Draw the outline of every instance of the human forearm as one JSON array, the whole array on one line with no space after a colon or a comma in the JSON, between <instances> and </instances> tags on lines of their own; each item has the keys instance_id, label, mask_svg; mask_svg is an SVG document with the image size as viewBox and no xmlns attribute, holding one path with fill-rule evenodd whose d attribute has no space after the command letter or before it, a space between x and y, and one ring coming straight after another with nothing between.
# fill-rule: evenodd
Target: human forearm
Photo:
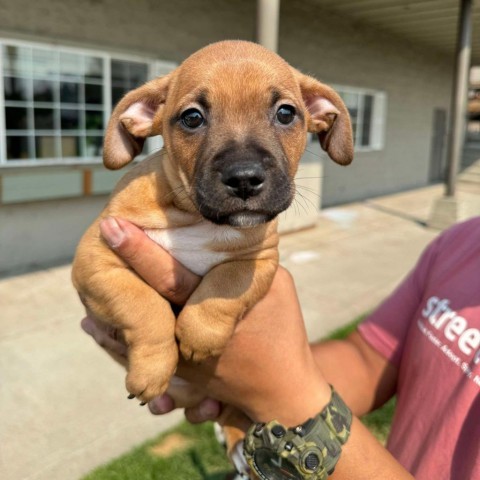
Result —
<instances>
[{"instance_id":1,"label":"human forearm","mask_svg":"<svg viewBox=\"0 0 480 480\"><path fill-rule=\"evenodd\" d=\"M312 344L311 348L314 359L327 381L332 384L352 410L354 414L360 416L381 405L391 397L394 393L397 375L396 368L370 347L363 339L357 331L344 340L334 340Z\"/></svg>"},{"instance_id":2,"label":"human forearm","mask_svg":"<svg viewBox=\"0 0 480 480\"><path fill-rule=\"evenodd\" d=\"M350 437L347 442L343 447L341 456L334 473L330 478L334 480L405 480L413 478L397 461L375 438L361 422L355 416L353 419Z\"/></svg>"}]
</instances>

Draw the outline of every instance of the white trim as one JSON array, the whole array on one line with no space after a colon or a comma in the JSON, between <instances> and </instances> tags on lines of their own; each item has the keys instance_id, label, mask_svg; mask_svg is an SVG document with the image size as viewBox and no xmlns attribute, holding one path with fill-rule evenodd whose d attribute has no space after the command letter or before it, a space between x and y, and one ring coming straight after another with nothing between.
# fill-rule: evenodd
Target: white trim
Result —
<instances>
[{"instance_id":1,"label":"white trim","mask_svg":"<svg viewBox=\"0 0 480 480\"><path fill-rule=\"evenodd\" d=\"M104 78L109 80L104 82L103 87L104 104L103 115L103 119L104 131L106 128L111 114L112 108L112 97L111 74L111 58L110 61L104 61L103 66L103 72Z\"/></svg>"},{"instance_id":2,"label":"white trim","mask_svg":"<svg viewBox=\"0 0 480 480\"><path fill-rule=\"evenodd\" d=\"M6 144L6 133L5 115L4 92L3 59L3 45L0 41L0 167L6 163L6 153L7 149Z\"/></svg>"},{"instance_id":3,"label":"white trim","mask_svg":"<svg viewBox=\"0 0 480 480\"><path fill-rule=\"evenodd\" d=\"M59 43L36 41L20 40L2 36L0 38L0 44L6 44L10 45L44 49L49 50L53 49L71 53L107 58L113 58L121 60L147 63L155 61L176 66L173 62L159 60L159 59L153 56L131 54L127 53L122 53L106 48L97 49L93 48L71 46L63 45Z\"/></svg>"},{"instance_id":4,"label":"white trim","mask_svg":"<svg viewBox=\"0 0 480 480\"><path fill-rule=\"evenodd\" d=\"M387 96L385 92L380 92L374 97L375 99L373 109L372 119L373 121L371 135L372 133L372 143L376 150L383 150L385 143L386 125L387 103Z\"/></svg>"}]
</instances>

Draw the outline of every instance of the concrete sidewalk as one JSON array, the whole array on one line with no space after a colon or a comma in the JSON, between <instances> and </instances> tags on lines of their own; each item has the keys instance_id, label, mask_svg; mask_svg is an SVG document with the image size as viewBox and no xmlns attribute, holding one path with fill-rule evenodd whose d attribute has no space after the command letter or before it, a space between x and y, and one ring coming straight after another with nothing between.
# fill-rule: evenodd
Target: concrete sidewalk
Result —
<instances>
[{"instance_id":1,"label":"concrete sidewalk","mask_svg":"<svg viewBox=\"0 0 480 480\"><path fill-rule=\"evenodd\" d=\"M0 468L2 480L75 480L96 466L120 454L178 421L182 416L180 412L161 418L153 418L146 409L126 400L123 371L80 330L79 321L83 313L69 279L70 269L69 265L0 280L0 396L1 400L0 429L2 440L0 448ZM315 339L375 307L394 287L413 265L423 248L438 232L429 230L422 224L428 217L433 199L441 194L441 187L437 186L336 208L323 210L316 228L283 236L281 242L281 261L295 276L310 338Z\"/></svg>"}]
</instances>

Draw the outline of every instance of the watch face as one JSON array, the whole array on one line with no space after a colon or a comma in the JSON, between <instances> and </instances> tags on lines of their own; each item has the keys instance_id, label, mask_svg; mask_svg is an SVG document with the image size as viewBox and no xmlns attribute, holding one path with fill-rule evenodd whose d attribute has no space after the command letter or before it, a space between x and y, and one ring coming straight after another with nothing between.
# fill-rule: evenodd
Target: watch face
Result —
<instances>
[{"instance_id":1,"label":"watch face","mask_svg":"<svg viewBox=\"0 0 480 480\"><path fill-rule=\"evenodd\" d=\"M261 474L268 480L302 480L302 476L293 465L293 464L286 459L281 457L267 449L263 448L255 450L254 457L254 461L255 465Z\"/></svg>"}]
</instances>

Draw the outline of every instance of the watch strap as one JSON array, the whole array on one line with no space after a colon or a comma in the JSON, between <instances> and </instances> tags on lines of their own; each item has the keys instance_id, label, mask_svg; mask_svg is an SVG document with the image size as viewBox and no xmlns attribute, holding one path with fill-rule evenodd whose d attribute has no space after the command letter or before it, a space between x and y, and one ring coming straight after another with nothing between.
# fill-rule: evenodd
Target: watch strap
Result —
<instances>
[{"instance_id":1,"label":"watch strap","mask_svg":"<svg viewBox=\"0 0 480 480\"><path fill-rule=\"evenodd\" d=\"M352 412L347 406L331 385L332 394L330 401L319 414L339 442L343 445L345 444L349 437L352 420Z\"/></svg>"},{"instance_id":2,"label":"watch strap","mask_svg":"<svg viewBox=\"0 0 480 480\"><path fill-rule=\"evenodd\" d=\"M249 464L262 480L269 478L263 474L261 466L256 464L256 451L269 451L292 464L304 480L325 480L333 471L341 455L342 447L348 439L353 414L331 386L331 397L329 402L319 414L294 428L287 428L274 420L266 424L261 423L252 425L245 438L244 445L244 454Z\"/></svg>"}]
</instances>

